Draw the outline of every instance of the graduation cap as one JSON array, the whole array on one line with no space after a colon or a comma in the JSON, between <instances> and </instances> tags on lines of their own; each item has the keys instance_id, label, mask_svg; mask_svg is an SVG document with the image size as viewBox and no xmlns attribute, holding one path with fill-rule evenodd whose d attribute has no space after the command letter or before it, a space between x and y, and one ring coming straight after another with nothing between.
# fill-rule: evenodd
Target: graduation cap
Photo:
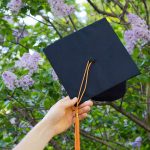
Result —
<instances>
[{"instance_id":1,"label":"graduation cap","mask_svg":"<svg viewBox=\"0 0 150 150\"><path fill-rule=\"evenodd\" d=\"M104 17L103 19L98 21L71 34L55 42L43 50L49 60L57 75L60 81L63 85L67 92L71 99L72 98L77 97L81 83L83 79L83 75L85 71L87 63L93 62L88 71L88 79L85 92L82 98L81 103L89 99L100 101L111 101L116 100L124 96L126 89L126 81L131 78L139 74L140 73L136 65L119 39L108 22Z\"/></svg>"},{"instance_id":2,"label":"graduation cap","mask_svg":"<svg viewBox=\"0 0 150 150\"><path fill-rule=\"evenodd\" d=\"M73 33L68 36L63 38L48 46L44 51L60 80L70 97L71 98L78 97L78 101L76 106L75 129L75 150L80 150L80 135L79 128L78 107L79 103L84 101L90 99L98 101L112 101L123 97L126 91L126 81L140 73L137 67L121 42L106 19L104 18L78 31Z\"/></svg>"}]
</instances>

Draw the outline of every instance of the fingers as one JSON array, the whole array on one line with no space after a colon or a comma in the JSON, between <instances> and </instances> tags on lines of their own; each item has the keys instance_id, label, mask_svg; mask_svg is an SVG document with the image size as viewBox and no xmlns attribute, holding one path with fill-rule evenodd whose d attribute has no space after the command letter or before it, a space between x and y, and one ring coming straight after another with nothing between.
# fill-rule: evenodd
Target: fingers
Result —
<instances>
[{"instance_id":1,"label":"fingers","mask_svg":"<svg viewBox=\"0 0 150 150\"><path fill-rule=\"evenodd\" d=\"M86 106L81 108L80 108L78 112L79 115L86 113L88 113L90 110L91 109L90 106ZM73 111L73 116L75 116L75 111Z\"/></svg>"},{"instance_id":2,"label":"fingers","mask_svg":"<svg viewBox=\"0 0 150 150\"><path fill-rule=\"evenodd\" d=\"M66 96L63 100L62 98L62 102L66 109L67 108L73 106L77 103L78 99L76 97L71 100L68 95L67 98Z\"/></svg>"},{"instance_id":3,"label":"fingers","mask_svg":"<svg viewBox=\"0 0 150 150\"><path fill-rule=\"evenodd\" d=\"M82 113L84 114L79 115L79 120L81 120L85 119L88 115L87 113ZM73 123L75 123L75 116L73 119Z\"/></svg>"},{"instance_id":4,"label":"fingers","mask_svg":"<svg viewBox=\"0 0 150 150\"><path fill-rule=\"evenodd\" d=\"M89 107L93 106L93 102L91 100L87 100L89 101L86 101L80 105L79 104L79 109L83 108L84 107L89 106ZM75 110L75 107L73 107L73 110Z\"/></svg>"},{"instance_id":5,"label":"fingers","mask_svg":"<svg viewBox=\"0 0 150 150\"><path fill-rule=\"evenodd\" d=\"M89 101L86 101L80 105L79 104L79 109L87 106L91 106L89 107L93 106L93 102L91 100L87 100Z\"/></svg>"}]
</instances>

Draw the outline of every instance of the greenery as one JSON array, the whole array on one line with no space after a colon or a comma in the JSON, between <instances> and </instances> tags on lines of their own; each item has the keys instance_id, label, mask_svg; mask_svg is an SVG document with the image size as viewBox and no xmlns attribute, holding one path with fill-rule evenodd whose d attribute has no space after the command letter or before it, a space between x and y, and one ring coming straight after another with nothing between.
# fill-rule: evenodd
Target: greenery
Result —
<instances>
[{"instance_id":1,"label":"greenery","mask_svg":"<svg viewBox=\"0 0 150 150\"><path fill-rule=\"evenodd\" d=\"M30 49L39 52L42 58L40 62L38 71L32 75L35 82L33 86L28 90L22 90L21 88L17 88L13 91L9 90L4 83L0 75L0 149L5 150L10 149L19 142L34 125L43 118L49 108L58 100L66 95L62 90L59 82L54 80L51 71L51 67L42 50L48 45L59 39L64 37L104 17L108 20L124 45L125 45L124 36L124 31L130 28L127 18L127 13L133 13L144 19L149 27L150 21L150 0L77 0L66 0L65 2L69 5L74 5L75 9L74 13L68 16L62 17L53 16L51 12L51 8L46 0L23 0L24 5L18 13L11 13L7 6L9 0L0 0L0 28L1 26L0 35L0 74L7 70L12 70L16 60L18 60L24 53L28 53ZM118 100L111 103L105 102L95 102L89 115L81 124L81 149L84 150L129 150L133 149L131 142L133 142L138 137L142 138L141 150L150 150L150 46L148 42L140 49L136 46L131 56L140 69L141 75L131 79L127 83L127 91L123 99ZM74 130L73 126L70 130L52 139L45 149L50 150L70 150L74 149ZM13 30L28 31L28 35L24 37L17 37L13 35ZM27 73L27 71L15 70L16 73L21 76ZM6 16L12 18L11 21L3 18ZM4 49L8 48L8 51L4 51Z\"/></svg>"}]
</instances>

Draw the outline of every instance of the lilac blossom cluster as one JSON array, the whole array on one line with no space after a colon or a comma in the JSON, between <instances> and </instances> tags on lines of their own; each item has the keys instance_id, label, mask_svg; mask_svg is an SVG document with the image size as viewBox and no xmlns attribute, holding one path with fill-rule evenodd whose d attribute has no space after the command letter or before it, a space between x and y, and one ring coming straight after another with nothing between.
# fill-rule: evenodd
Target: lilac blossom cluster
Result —
<instances>
[{"instance_id":1,"label":"lilac blossom cluster","mask_svg":"<svg viewBox=\"0 0 150 150\"><path fill-rule=\"evenodd\" d=\"M13 24L14 22L13 17L9 15L6 15L2 18L10 24Z\"/></svg>"},{"instance_id":2,"label":"lilac blossom cluster","mask_svg":"<svg viewBox=\"0 0 150 150\"><path fill-rule=\"evenodd\" d=\"M13 73L10 71L5 71L4 73L3 71L2 78L5 84L8 89L13 90L15 89L15 83L17 79L17 76Z\"/></svg>"},{"instance_id":3,"label":"lilac blossom cluster","mask_svg":"<svg viewBox=\"0 0 150 150\"><path fill-rule=\"evenodd\" d=\"M24 30L19 30L15 29L14 31L13 29L13 35L17 37L23 38L27 36L28 36L28 31Z\"/></svg>"},{"instance_id":4,"label":"lilac blossom cluster","mask_svg":"<svg viewBox=\"0 0 150 150\"><path fill-rule=\"evenodd\" d=\"M38 62L39 62L41 58L39 53L35 52L31 55L30 53L24 53L24 55L19 59L21 60L16 61L15 66L15 67L22 68L29 70L29 74L31 75L37 71L38 67Z\"/></svg>"},{"instance_id":5,"label":"lilac blossom cluster","mask_svg":"<svg viewBox=\"0 0 150 150\"><path fill-rule=\"evenodd\" d=\"M5 84L8 89L13 91L14 90L16 89L14 88L19 88L19 87L23 89L24 90L30 89L28 88L30 87L34 84L34 80L32 79L30 75L28 75L22 76L19 80L18 78L13 72L9 71L5 71L4 73L3 71L2 78Z\"/></svg>"},{"instance_id":6,"label":"lilac blossom cluster","mask_svg":"<svg viewBox=\"0 0 150 150\"><path fill-rule=\"evenodd\" d=\"M16 81L16 87L20 87L24 90L28 90L30 86L31 87L34 83L34 80L32 79L30 75L26 75L20 78L20 79Z\"/></svg>"},{"instance_id":7,"label":"lilac blossom cluster","mask_svg":"<svg viewBox=\"0 0 150 150\"><path fill-rule=\"evenodd\" d=\"M133 143L132 141L132 147L134 148L138 147L136 148L140 148L142 143L142 138L141 137L137 137Z\"/></svg>"},{"instance_id":8,"label":"lilac blossom cluster","mask_svg":"<svg viewBox=\"0 0 150 150\"><path fill-rule=\"evenodd\" d=\"M31 55L29 53L25 53L21 58L20 60L16 62L15 67L24 68L29 70L29 73L28 74L23 76L20 78L16 77L18 76L16 75L12 72L11 71L7 71L3 72L2 77L3 80L5 84L8 89L13 91L16 88L23 88L21 89L26 90L34 84L34 81L31 76L33 73L37 71L38 67L38 63L40 59L41 58L39 53L35 52Z\"/></svg>"},{"instance_id":9,"label":"lilac blossom cluster","mask_svg":"<svg viewBox=\"0 0 150 150\"><path fill-rule=\"evenodd\" d=\"M21 9L23 4L22 5L22 0L11 0L7 5L7 6L12 12L17 14L20 10Z\"/></svg>"},{"instance_id":10,"label":"lilac blossom cluster","mask_svg":"<svg viewBox=\"0 0 150 150\"><path fill-rule=\"evenodd\" d=\"M28 36L28 31L24 30L17 29L13 30L13 35L16 39L17 44L20 40L21 39L27 36Z\"/></svg>"},{"instance_id":11,"label":"lilac blossom cluster","mask_svg":"<svg viewBox=\"0 0 150 150\"><path fill-rule=\"evenodd\" d=\"M131 25L131 29L126 31L125 30L124 38L126 43L126 47L129 53L132 54L134 48L137 43L140 43L145 44L150 41L150 30L149 30L147 25L144 19L142 19L138 16L134 14L129 14L127 15L128 19L128 20Z\"/></svg>"},{"instance_id":12,"label":"lilac blossom cluster","mask_svg":"<svg viewBox=\"0 0 150 150\"><path fill-rule=\"evenodd\" d=\"M52 11L55 16L59 16L62 17L72 14L74 11L74 7L70 5L65 4L64 1L65 0L48 0L48 2L51 6Z\"/></svg>"}]
</instances>

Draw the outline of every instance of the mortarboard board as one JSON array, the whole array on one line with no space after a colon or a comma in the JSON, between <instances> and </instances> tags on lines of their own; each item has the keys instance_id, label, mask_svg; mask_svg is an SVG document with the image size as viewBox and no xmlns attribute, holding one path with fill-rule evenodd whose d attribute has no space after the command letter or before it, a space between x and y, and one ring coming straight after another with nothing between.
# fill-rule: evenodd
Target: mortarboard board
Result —
<instances>
[{"instance_id":1,"label":"mortarboard board","mask_svg":"<svg viewBox=\"0 0 150 150\"><path fill-rule=\"evenodd\" d=\"M105 18L102 19L67 36L55 42L44 49L44 53L45 53L55 71L58 76L60 81L63 85L67 92L70 98L77 97L87 61L93 59L94 63L89 71L89 74L87 87L81 102L89 99L101 101L112 101L123 97L126 91L126 80L127 80L141 73L140 72L125 48L117 36L108 22Z\"/></svg>"},{"instance_id":2,"label":"mortarboard board","mask_svg":"<svg viewBox=\"0 0 150 150\"><path fill-rule=\"evenodd\" d=\"M60 80L70 97L71 98L78 96L78 102L76 106L75 129L75 150L80 150L80 135L79 126L78 107L79 103L89 99L101 101L112 101L123 97L126 91L126 81L140 73L137 67L121 42L106 19L105 18L92 24L62 39L57 41L46 48L44 51ZM84 88L82 88L84 82ZM88 84L86 83L88 79Z\"/></svg>"}]
</instances>

